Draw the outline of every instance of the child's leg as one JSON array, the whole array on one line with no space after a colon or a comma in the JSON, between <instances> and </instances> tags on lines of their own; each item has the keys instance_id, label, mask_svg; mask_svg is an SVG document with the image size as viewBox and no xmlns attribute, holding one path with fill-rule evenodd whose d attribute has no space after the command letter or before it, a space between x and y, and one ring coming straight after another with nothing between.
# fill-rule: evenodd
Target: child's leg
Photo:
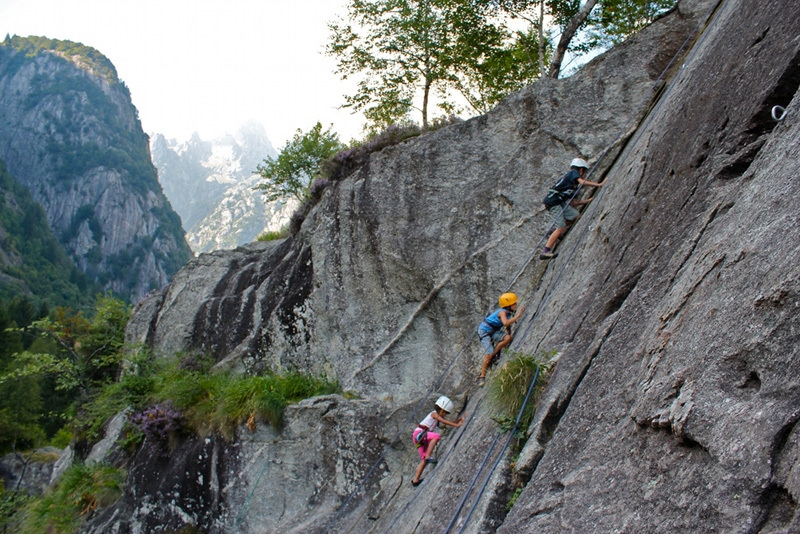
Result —
<instances>
[{"instance_id":1,"label":"child's leg","mask_svg":"<svg viewBox=\"0 0 800 534\"><path fill-rule=\"evenodd\" d=\"M493 352L488 354L486 354L483 360L480 375L481 377L485 377L486 373L491 362L494 356Z\"/></svg>"},{"instance_id":2,"label":"child's leg","mask_svg":"<svg viewBox=\"0 0 800 534\"><path fill-rule=\"evenodd\" d=\"M435 447L439 440L438 436L429 441L427 448L426 457L426 459L432 457L432 454Z\"/></svg>"},{"instance_id":3,"label":"child's leg","mask_svg":"<svg viewBox=\"0 0 800 534\"><path fill-rule=\"evenodd\" d=\"M416 484L418 483L422 474L426 464L426 460L422 459L418 465L415 471L414 477L412 480L413 483Z\"/></svg>"},{"instance_id":4,"label":"child's leg","mask_svg":"<svg viewBox=\"0 0 800 534\"><path fill-rule=\"evenodd\" d=\"M557 241L566 230L566 225L562 227L558 227L553 233L551 233L545 245L545 248L552 249Z\"/></svg>"},{"instance_id":5,"label":"child's leg","mask_svg":"<svg viewBox=\"0 0 800 534\"><path fill-rule=\"evenodd\" d=\"M498 342L492 355L492 359L500 353L502 349L509 345L512 340L512 335L506 334L500 342Z\"/></svg>"},{"instance_id":6,"label":"child's leg","mask_svg":"<svg viewBox=\"0 0 800 534\"><path fill-rule=\"evenodd\" d=\"M485 355L482 365L480 376L485 377L489 366L494 358L500 353L502 349L506 347L512 340L512 336L505 334L502 338L494 347L493 352Z\"/></svg>"}]
</instances>

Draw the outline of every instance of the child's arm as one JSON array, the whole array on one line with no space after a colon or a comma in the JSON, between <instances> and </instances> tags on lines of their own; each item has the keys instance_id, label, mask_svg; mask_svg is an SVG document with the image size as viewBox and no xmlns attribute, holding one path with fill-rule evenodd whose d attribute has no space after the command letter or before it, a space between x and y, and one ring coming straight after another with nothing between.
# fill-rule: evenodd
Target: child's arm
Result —
<instances>
[{"instance_id":1,"label":"child's arm","mask_svg":"<svg viewBox=\"0 0 800 534\"><path fill-rule=\"evenodd\" d=\"M504 326L509 326L518 320L525 309L525 305L521 305L518 309L515 315L509 318L507 310L503 309L498 315Z\"/></svg>"},{"instance_id":2,"label":"child's arm","mask_svg":"<svg viewBox=\"0 0 800 534\"><path fill-rule=\"evenodd\" d=\"M587 186L598 187L602 187L603 183L594 182L582 179L583 178L578 178L578 182L582 185Z\"/></svg>"},{"instance_id":3,"label":"child's arm","mask_svg":"<svg viewBox=\"0 0 800 534\"><path fill-rule=\"evenodd\" d=\"M435 419L441 424L449 426L458 427L462 426L464 419L463 415L458 419L456 421L452 422L441 416L437 413L434 412L433 417Z\"/></svg>"}]
</instances>

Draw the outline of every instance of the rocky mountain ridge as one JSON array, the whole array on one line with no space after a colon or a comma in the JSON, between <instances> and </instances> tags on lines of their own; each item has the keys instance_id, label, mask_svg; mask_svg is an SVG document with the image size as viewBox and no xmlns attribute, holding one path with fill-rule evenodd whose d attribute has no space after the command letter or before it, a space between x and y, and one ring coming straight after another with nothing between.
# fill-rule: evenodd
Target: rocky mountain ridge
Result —
<instances>
[{"instance_id":1,"label":"rocky mountain ridge","mask_svg":"<svg viewBox=\"0 0 800 534\"><path fill-rule=\"evenodd\" d=\"M682 0L676 9L565 80L545 80L516 93L488 114L382 150L349 177L331 184L293 238L201 255L135 311L126 335L163 355L190 348L214 355L218 366L251 371L298 369L336 377L361 400L332 396L306 400L287 410L285 430L243 428L231 443L217 437L186 439L167 458L154 462L142 452L132 460L127 496L88 525L91 532L121 532L192 527L214 532L415 532L420 530L478 532L791 532L800 530L798 467L800 287L800 223L790 195L792 168L800 153L800 124L796 114L800 81L800 6L775 0ZM491 404L473 383L481 351L471 334L488 307L510 286L526 306L511 348L530 354L558 354L518 459L503 453ZM597 164L590 179L605 182L550 262L533 261L550 221L540 202L546 191L576 155ZM417 458L409 434L440 392L452 396L468 423L443 437L437 466L429 468L419 489L408 484ZM782 123L770 117L775 104L788 110ZM505 509L513 490L518 490L514 508Z\"/></svg>"},{"instance_id":2,"label":"rocky mountain ridge","mask_svg":"<svg viewBox=\"0 0 800 534\"><path fill-rule=\"evenodd\" d=\"M95 50L76 43L33 37L25 38L14 36L0 44L0 159L5 161L9 173L27 188L44 209L51 228L79 268L104 288L136 301L152 290L161 288L191 256L180 222L163 194L150 158L148 143L127 89L118 79L112 64Z\"/></svg>"},{"instance_id":3,"label":"rocky mountain ridge","mask_svg":"<svg viewBox=\"0 0 800 534\"><path fill-rule=\"evenodd\" d=\"M272 146L262 125L255 123L246 123L235 133L205 142L195 133L188 141L180 142L155 133L152 137L151 150L165 194L182 220L187 232L187 240L195 253L234 248L254 241L257 236L267 231L278 231L287 222L297 204L293 201L282 201L266 204L262 195L252 189L262 180L254 171L266 157L275 157L277 153Z\"/></svg>"}]
</instances>

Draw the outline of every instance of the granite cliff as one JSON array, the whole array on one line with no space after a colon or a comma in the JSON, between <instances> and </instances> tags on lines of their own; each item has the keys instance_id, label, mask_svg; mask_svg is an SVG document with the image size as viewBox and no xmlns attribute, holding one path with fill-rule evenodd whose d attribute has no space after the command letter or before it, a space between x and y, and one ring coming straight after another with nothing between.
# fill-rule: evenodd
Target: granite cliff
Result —
<instances>
[{"instance_id":1,"label":"granite cliff","mask_svg":"<svg viewBox=\"0 0 800 534\"><path fill-rule=\"evenodd\" d=\"M88 525L92 532L139 532L196 527L208 532L413 532L417 531L510 532L788 532L798 531L799 466L800 226L790 192L794 165L800 156L800 122L797 113L800 60L800 5L776 0L684 0L672 12L565 80L544 80L513 95L490 113L374 153L363 168L330 185L293 238L198 256L179 272L168 287L141 303L129 324L128 337L164 354L193 347L213 355L220 366L248 371L298 369L335 376L361 400L332 396L306 400L288 409L283 432L266 427L243 429L232 443L216 437L185 440L168 460L154 461L141 451L132 461L127 496ZM558 354L520 456L513 460L493 446L499 429L482 390L472 385L480 350L471 333L486 310L509 285L527 305L512 348L529 353ZM550 262L531 261L550 222L540 203L546 189L576 155L597 163L592 178L606 181ZM449 394L468 417L465 426L444 436L439 463L416 490L409 483L416 454L408 439L411 428L440 392ZM775 105L787 108L782 122L770 116ZM519 496L509 512L505 508L514 489Z\"/></svg>"},{"instance_id":2,"label":"granite cliff","mask_svg":"<svg viewBox=\"0 0 800 534\"><path fill-rule=\"evenodd\" d=\"M127 88L119 79L111 62L95 50L80 44L37 37L24 38L15 36L0 44L0 156L12 176L29 190L37 202L43 206L49 225L80 270L104 287L135 302L152 290L162 288L191 255L179 219L162 193L150 156L147 137L143 132Z\"/></svg>"}]
</instances>

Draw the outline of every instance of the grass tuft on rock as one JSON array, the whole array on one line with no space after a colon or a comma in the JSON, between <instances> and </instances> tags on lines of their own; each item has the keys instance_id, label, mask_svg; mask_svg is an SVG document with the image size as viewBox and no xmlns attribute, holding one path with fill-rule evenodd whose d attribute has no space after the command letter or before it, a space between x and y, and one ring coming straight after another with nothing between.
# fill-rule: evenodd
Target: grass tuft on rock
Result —
<instances>
[{"instance_id":1,"label":"grass tuft on rock","mask_svg":"<svg viewBox=\"0 0 800 534\"><path fill-rule=\"evenodd\" d=\"M522 407L530 384L538 370L538 377L533 391L520 419L519 428L524 432L532 421L539 398L548 380L550 371L549 354L543 353L537 357L519 352L509 351L510 358L504 365L499 368L490 381L488 394L490 402L499 413L493 418L501 425L501 429L505 431L511 430Z\"/></svg>"}]
</instances>

